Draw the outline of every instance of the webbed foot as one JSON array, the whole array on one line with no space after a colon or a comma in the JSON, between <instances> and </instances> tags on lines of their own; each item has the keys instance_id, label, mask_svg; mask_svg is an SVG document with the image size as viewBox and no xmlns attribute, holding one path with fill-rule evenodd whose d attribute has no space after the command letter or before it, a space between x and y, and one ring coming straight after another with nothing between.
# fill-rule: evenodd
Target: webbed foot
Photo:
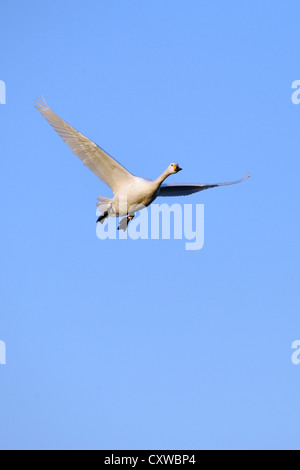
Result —
<instances>
[{"instance_id":1,"label":"webbed foot","mask_svg":"<svg viewBox=\"0 0 300 470\"><path fill-rule=\"evenodd\" d=\"M124 218L121 220L119 225L118 230L123 230L125 232L127 229L129 222L134 218L134 214L133 216L129 216Z\"/></svg>"},{"instance_id":2,"label":"webbed foot","mask_svg":"<svg viewBox=\"0 0 300 470\"><path fill-rule=\"evenodd\" d=\"M99 217L96 222L97 223L99 222L103 224L105 219L107 218L109 214L108 215L108 211L106 211L100 216Z\"/></svg>"}]
</instances>

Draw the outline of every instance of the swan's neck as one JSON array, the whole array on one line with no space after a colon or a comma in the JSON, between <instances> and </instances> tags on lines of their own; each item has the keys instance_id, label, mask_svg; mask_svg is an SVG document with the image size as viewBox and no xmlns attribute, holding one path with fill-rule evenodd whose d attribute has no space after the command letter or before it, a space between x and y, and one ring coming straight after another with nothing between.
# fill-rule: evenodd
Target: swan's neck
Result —
<instances>
[{"instance_id":1,"label":"swan's neck","mask_svg":"<svg viewBox=\"0 0 300 470\"><path fill-rule=\"evenodd\" d=\"M160 186L170 174L168 170L168 169L164 171L155 181L155 182L157 185L157 187L161 187Z\"/></svg>"}]
</instances>

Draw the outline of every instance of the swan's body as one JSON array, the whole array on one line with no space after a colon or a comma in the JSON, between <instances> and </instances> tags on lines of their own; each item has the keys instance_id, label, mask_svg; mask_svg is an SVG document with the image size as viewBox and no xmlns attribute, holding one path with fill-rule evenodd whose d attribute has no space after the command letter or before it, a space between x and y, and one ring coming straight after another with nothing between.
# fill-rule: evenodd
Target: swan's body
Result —
<instances>
[{"instance_id":1,"label":"swan's body","mask_svg":"<svg viewBox=\"0 0 300 470\"><path fill-rule=\"evenodd\" d=\"M251 175L249 174L241 180L227 183L207 184L163 184L166 178L172 174L178 173L181 169L176 163L172 163L157 179L153 181L135 176L129 172L119 163L93 142L78 132L52 111L45 102L36 101L37 105L36 107L73 151L91 171L112 189L114 196L112 199L101 197L98 198L98 207L103 211L103 215L99 217L98 222L103 222L106 217L112 217L127 216L121 221L120 228L126 230L128 223L134 216L136 212L150 205L157 197L180 196L184 196L207 189L215 187L236 184L246 180Z\"/></svg>"},{"instance_id":2,"label":"swan's body","mask_svg":"<svg viewBox=\"0 0 300 470\"><path fill-rule=\"evenodd\" d=\"M135 212L142 209L143 207L147 207L154 201L157 196L157 193L159 189L159 185L155 182L142 178L138 177L134 177L132 182L128 185L120 189L114 196L112 200L112 206L115 211L117 216L123 216L127 215L130 211L131 206L136 208ZM121 206L123 200L127 202L126 208Z\"/></svg>"}]
</instances>

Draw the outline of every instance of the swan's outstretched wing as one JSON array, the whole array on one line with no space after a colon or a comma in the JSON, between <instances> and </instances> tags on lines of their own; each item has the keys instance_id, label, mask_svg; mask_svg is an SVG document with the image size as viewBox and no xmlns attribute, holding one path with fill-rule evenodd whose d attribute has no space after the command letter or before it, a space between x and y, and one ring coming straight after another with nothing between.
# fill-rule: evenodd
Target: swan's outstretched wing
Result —
<instances>
[{"instance_id":1,"label":"swan's outstretched wing","mask_svg":"<svg viewBox=\"0 0 300 470\"><path fill-rule=\"evenodd\" d=\"M211 184L166 184L161 186L159 192L158 197L163 196L161 197L178 196L186 196L197 192L216 187L222 186L226 186L240 183L244 181L250 177L250 172L248 175L239 181L223 183Z\"/></svg>"},{"instance_id":2,"label":"swan's outstretched wing","mask_svg":"<svg viewBox=\"0 0 300 470\"><path fill-rule=\"evenodd\" d=\"M45 101L44 102L36 100L36 107L71 149L89 169L105 183L112 188L114 193L118 191L122 186L130 183L134 176L129 172L120 164L92 141L77 131L58 116L49 108Z\"/></svg>"}]
</instances>

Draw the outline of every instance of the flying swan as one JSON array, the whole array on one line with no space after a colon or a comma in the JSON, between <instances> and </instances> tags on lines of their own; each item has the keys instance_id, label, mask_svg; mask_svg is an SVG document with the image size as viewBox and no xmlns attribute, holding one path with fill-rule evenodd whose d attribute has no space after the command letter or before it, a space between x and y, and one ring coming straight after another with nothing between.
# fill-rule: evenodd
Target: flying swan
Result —
<instances>
[{"instance_id":1,"label":"flying swan","mask_svg":"<svg viewBox=\"0 0 300 470\"><path fill-rule=\"evenodd\" d=\"M134 218L136 212L148 206L158 197L181 196L185 196L214 187L225 186L241 183L250 177L250 172L247 176L240 180L232 182L212 184L184 184L180 183L172 184L162 184L167 177L182 170L177 163L171 163L165 171L154 181L135 176L128 171L118 162L92 141L77 131L58 116L49 108L46 102L37 99L35 106L70 148L90 170L112 189L115 196L111 199L103 197L98 197L98 207L103 213L96 221L103 223L107 217L116 217L125 216L121 221L118 229L126 230L129 222Z\"/></svg>"}]
</instances>

